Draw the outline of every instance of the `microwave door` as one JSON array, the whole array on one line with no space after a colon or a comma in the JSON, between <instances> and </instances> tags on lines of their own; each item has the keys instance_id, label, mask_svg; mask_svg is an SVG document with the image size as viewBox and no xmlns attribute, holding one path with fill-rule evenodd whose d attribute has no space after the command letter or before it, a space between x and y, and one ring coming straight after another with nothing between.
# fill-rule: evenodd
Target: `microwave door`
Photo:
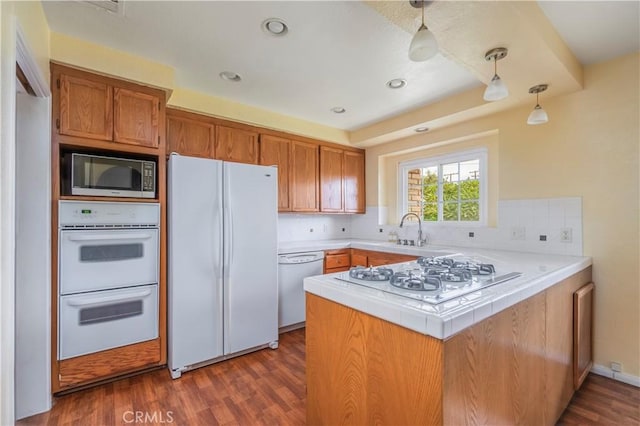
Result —
<instances>
[{"instance_id":1,"label":"microwave door","mask_svg":"<svg viewBox=\"0 0 640 426\"><path fill-rule=\"evenodd\" d=\"M128 162L124 160L104 157L79 155L74 154L73 163L73 172L72 195L91 195L112 196L143 197L141 186L142 178L141 162L134 161Z\"/></svg>"},{"instance_id":2,"label":"microwave door","mask_svg":"<svg viewBox=\"0 0 640 426\"><path fill-rule=\"evenodd\" d=\"M141 191L141 172L135 168L124 166L113 166L101 172L95 181L93 188L120 191L124 190Z\"/></svg>"}]
</instances>

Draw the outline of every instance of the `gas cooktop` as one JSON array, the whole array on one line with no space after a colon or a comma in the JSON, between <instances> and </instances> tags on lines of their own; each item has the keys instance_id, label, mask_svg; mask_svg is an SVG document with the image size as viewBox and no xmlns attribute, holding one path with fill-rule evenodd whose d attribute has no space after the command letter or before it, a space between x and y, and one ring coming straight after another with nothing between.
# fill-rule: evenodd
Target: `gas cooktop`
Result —
<instances>
[{"instance_id":1,"label":"gas cooktop","mask_svg":"<svg viewBox=\"0 0 640 426\"><path fill-rule=\"evenodd\" d=\"M471 258L442 256L444 257L420 257L417 261L395 265L391 267L354 267L348 272L343 273L335 278L340 280L404 297L433 304L439 304L460 297L487 287L508 281L521 276L520 272L497 273L493 264L480 262Z\"/></svg>"}]
</instances>

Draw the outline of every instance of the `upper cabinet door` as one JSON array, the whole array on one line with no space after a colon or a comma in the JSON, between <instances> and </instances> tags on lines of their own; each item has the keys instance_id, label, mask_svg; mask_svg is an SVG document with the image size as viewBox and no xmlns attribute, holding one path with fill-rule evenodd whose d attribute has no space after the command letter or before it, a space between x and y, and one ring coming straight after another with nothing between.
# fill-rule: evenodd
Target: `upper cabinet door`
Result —
<instances>
[{"instance_id":1,"label":"upper cabinet door","mask_svg":"<svg viewBox=\"0 0 640 426\"><path fill-rule=\"evenodd\" d=\"M365 156L364 152L359 152L345 151L344 156L344 211L348 213L365 213Z\"/></svg>"},{"instance_id":2,"label":"upper cabinet door","mask_svg":"<svg viewBox=\"0 0 640 426\"><path fill-rule=\"evenodd\" d=\"M320 146L320 211L325 212L344 212L343 181L344 150L326 146Z\"/></svg>"},{"instance_id":3,"label":"upper cabinet door","mask_svg":"<svg viewBox=\"0 0 640 426\"><path fill-rule=\"evenodd\" d=\"M160 100L156 97L145 93L136 92L121 88L114 88L114 141L116 142L157 148L159 144L158 135Z\"/></svg>"},{"instance_id":4,"label":"upper cabinet door","mask_svg":"<svg viewBox=\"0 0 640 426\"><path fill-rule=\"evenodd\" d=\"M167 153L176 152L183 155L210 158L214 158L215 125L201 121L173 115L171 110L167 110Z\"/></svg>"},{"instance_id":5,"label":"upper cabinet door","mask_svg":"<svg viewBox=\"0 0 640 426\"><path fill-rule=\"evenodd\" d=\"M278 167L278 211L284 212L291 211L290 188L290 175L291 145L291 141L287 139L269 135L260 135L260 159L259 163L262 165L274 165Z\"/></svg>"},{"instance_id":6,"label":"upper cabinet door","mask_svg":"<svg viewBox=\"0 0 640 426\"><path fill-rule=\"evenodd\" d=\"M102 140L112 140L113 134L113 96L112 87L105 83L98 82L67 75L60 75L60 134Z\"/></svg>"},{"instance_id":7,"label":"upper cabinet door","mask_svg":"<svg viewBox=\"0 0 640 426\"><path fill-rule=\"evenodd\" d=\"M215 158L226 161L230 161L253 164L258 164L258 133L256 132L221 126L216 126L217 135L215 145Z\"/></svg>"},{"instance_id":8,"label":"upper cabinet door","mask_svg":"<svg viewBox=\"0 0 640 426\"><path fill-rule=\"evenodd\" d=\"M291 183L292 210L303 212L317 212L319 208L318 186L319 183L318 144L303 142L292 140Z\"/></svg>"}]
</instances>

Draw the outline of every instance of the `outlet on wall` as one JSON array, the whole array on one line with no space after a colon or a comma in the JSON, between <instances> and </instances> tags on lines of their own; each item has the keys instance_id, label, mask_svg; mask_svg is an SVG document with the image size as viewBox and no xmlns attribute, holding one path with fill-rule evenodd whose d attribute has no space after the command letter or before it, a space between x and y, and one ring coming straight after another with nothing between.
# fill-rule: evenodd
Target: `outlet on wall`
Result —
<instances>
[{"instance_id":1,"label":"outlet on wall","mask_svg":"<svg viewBox=\"0 0 640 426\"><path fill-rule=\"evenodd\" d=\"M615 372L621 372L622 370L622 364L618 362L611 362L611 370Z\"/></svg>"},{"instance_id":2,"label":"outlet on wall","mask_svg":"<svg viewBox=\"0 0 640 426\"><path fill-rule=\"evenodd\" d=\"M526 232L525 227L513 227L512 226L510 236L511 234L511 240L525 240L526 234Z\"/></svg>"},{"instance_id":3,"label":"outlet on wall","mask_svg":"<svg viewBox=\"0 0 640 426\"><path fill-rule=\"evenodd\" d=\"M561 228L560 231L560 241L562 242L571 243L572 241L572 228L568 227L569 228Z\"/></svg>"}]
</instances>

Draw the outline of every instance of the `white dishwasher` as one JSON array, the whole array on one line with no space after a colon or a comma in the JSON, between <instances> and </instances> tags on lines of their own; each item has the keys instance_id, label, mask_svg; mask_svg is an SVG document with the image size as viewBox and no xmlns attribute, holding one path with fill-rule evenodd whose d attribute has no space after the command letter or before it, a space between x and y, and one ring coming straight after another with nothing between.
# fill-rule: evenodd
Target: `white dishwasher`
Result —
<instances>
[{"instance_id":1,"label":"white dishwasher","mask_svg":"<svg viewBox=\"0 0 640 426\"><path fill-rule=\"evenodd\" d=\"M280 331L287 331L304 326L305 316L305 296L303 286L303 279L311 276L323 274L323 269L324 251L316 251L314 252L304 252L281 254L278 261L279 265L278 273L279 273L279 306L278 311L279 327Z\"/></svg>"}]
</instances>

